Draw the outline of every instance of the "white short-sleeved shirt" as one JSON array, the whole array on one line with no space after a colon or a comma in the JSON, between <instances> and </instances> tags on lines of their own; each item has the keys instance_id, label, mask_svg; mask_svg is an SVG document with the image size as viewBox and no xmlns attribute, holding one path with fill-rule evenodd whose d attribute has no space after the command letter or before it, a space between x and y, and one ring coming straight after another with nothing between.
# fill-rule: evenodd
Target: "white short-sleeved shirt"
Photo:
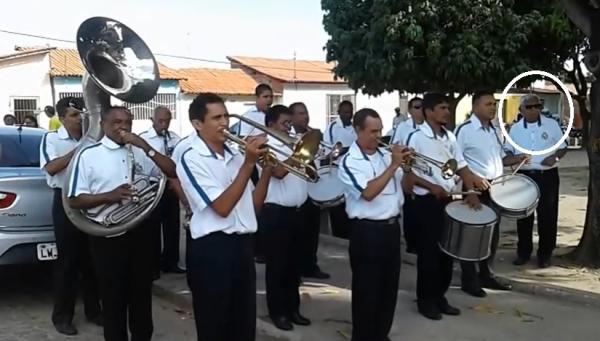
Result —
<instances>
[{"instance_id":1,"label":"white short-sleeved shirt","mask_svg":"<svg viewBox=\"0 0 600 341\"><path fill-rule=\"evenodd\" d=\"M158 134L154 128L150 128L150 129L139 134L139 136L145 140L150 146L158 152L166 156L171 156L173 152L175 145L179 142L180 138L175 132L169 131L163 136ZM160 170L158 166L154 166L151 172L152 176L156 176L160 175Z\"/></svg>"},{"instance_id":2,"label":"white short-sleeved shirt","mask_svg":"<svg viewBox=\"0 0 600 341\"><path fill-rule=\"evenodd\" d=\"M562 138L563 134L562 130L556 121L540 115L538 122L527 123L524 118L520 120L511 127L509 134L513 141L521 147L531 150L539 151L553 146ZM545 170L557 167L558 163L550 167L541 164L544 159L555 152L555 151L546 154L533 156L530 164L524 164L521 169L524 170ZM505 148L516 155L523 154L507 142ZM566 148L567 146L564 141L559 148Z\"/></svg>"},{"instance_id":3,"label":"white short-sleeved shirt","mask_svg":"<svg viewBox=\"0 0 600 341\"><path fill-rule=\"evenodd\" d=\"M485 179L492 180L503 174L503 165L502 160L505 155L500 136L499 137L500 130L492 125L485 129L479 118L474 113L469 119L455 129L455 135L459 146L463 153L464 158L467 163L470 170L476 175Z\"/></svg>"},{"instance_id":4,"label":"white short-sleeved shirt","mask_svg":"<svg viewBox=\"0 0 600 341\"><path fill-rule=\"evenodd\" d=\"M258 110L256 106L254 106L242 115L244 117L264 126L265 124L265 113ZM239 122L238 129L238 136L253 136L260 135L264 134L264 132L244 122Z\"/></svg>"},{"instance_id":5,"label":"white short-sleeved shirt","mask_svg":"<svg viewBox=\"0 0 600 341\"><path fill-rule=\"evenodd\" d=\"M390 144L402 144L402 145L406 144L406 140L409 134L414 131L418 129L421 125L416 123L411 117L407 120L403 121L399 123L393 131L390 140Z\"/></svg>"},{"instance_id":6,"label":"white short-sleeved shirt","mask_svg":"<svg viewBox=\"0 0 600 341\"><path fill-rule=\"evenodd\" d=\"M435 134L429 124L425 122L421 127L410 134L407 139L407 145L412 148L418 153L442 162L446 162L450 159L456 159L459 171L468 165L464 159L462 151L457 143L455 135L450 131L443 128L444 134L442 137ZM415 174L423 179L440 186L448 192L453 191L457 186L457 181L453 178L447 180L443 178L441 168L431 165L432 174L427 174L416 168L412 168ZM426 195L430 191L421 187L415 186L413 190L414 194L419 195Z\"/></svg>"},{"instance_id":7,"label":"white short-sleeved shirt","mask_svg":"<svg viewBox=\"0 0 600 341\"><path fill-rule=\"evenodd\" d=\"M391 163L391 154L387 151L379 148L376 153L372 155L365 154L355 141L350 147L348 152L343 158L338 172L338 176L344 185L344 193L346 201L346 211L349 218L358 219L383 220L398 216L401 208L404 203L404 197L401 185L403 174L400 170L396 172L394 176L387 184L379 195L369 202L362 197L362 193L367 186L368 182L378 177L388 168Z\"/></svg>"},{"instance_id":8,"label":"white short-sleeved shirt","mask_svg":"<svg viewBox=\"0 0 600 341\"><path fill-rule=\"evenodd\" d=\"M131 175L129 167L129 154L127 148L116 143L105 135L99 142L85 148L78 153L76 157L76 163L70 176L70 186L69 197L76 197L82 194L100 194L109 192L121 185L126 184L135 179L131 179ZM132 151L134 155L136 174L148 175L155 164L151 159L147 157L142 149L132 146ZM92 219L98 222L102 222L106 213L102 213ZM93 214L97 213L101 207L87 209L88 213Z\"/></svg>"},{"instance_id":9,"label":"white short-sleeved shirt","mask_svg":"<svg viewBox=\"0 0 600 341\"><path fill-rule=\"evenodd\" d=\"M299 207L305 203L308 197L308 183L303 179L293 174L289 173L281 179L271 177L268 188L265 203L275 204L286 207ZM273 152L280 161L284 161L292 154L292 150L276 138L269 136L268 141L269 144L282 151L288 153L286 156L274 151Z\"/></svg>"},{"instance_id":10,"label":"white short-sleeved shirt","mask_svg":"<svg viewBox=\"0 0 600 341\"><path fill-rule=\"evenodd\" d=\"M254 188L251 181L248 182L240 199L228 216L224 218L218 215L211 207L213 201L220 197L233 182L244 162L244 157L235 149L225 146L225 151L223 156L213 151L199 135L190 136L190 146L182 155L180 165L176 168L178 176L185 194L190 204L193 214L190 224L192 238L196 239L214 232L220 231L229 234L241 234L254 233L257 228L257 223L254 209L252 192Z\"/></svg>"},{"instance_id":11,"label":"white short-sleeved shirt","mask_svg":"<svg viewBox=\"0 0 600 341\"><path fill-rule=\"evenodd\" d=\"M324 141L328 144L332 145L338 142L342 143L343 147L349 147L355 140L356 142L357 136L354 127L351 125L344 127L342 120L338 118L327 126L324 136Z\"/></svg>"},{"instance_id":12,"label":"white short-sleeved shirt","mask_svg":"<svg viewBox=\"0 0 600 341\"><path fill-rule=\"evenodd\" d=\"M195 132L193 132L188 135L180 139L176 145L175 146L172 153L171 158L176 165L177 166L179 166L181 159L182 154L190 147L193 135L194 136L198 134Z\"/></svg>"},{"instance_id":13,"label":"white short-sleeved shirt","mask_svg":"<svg viewBox=\"0 0 600 341\"><path fill-rule=\"evenodd\" d=\"M69 153L77 147L79 141L71 137L65 127L61 126L57 131L52 131L45 134L40 145L40 168L43 169L50 162ZM66 168L52 176L45 171L48 187L61 189L68 179L67 168Z\"/></svg>"}]
</instances>

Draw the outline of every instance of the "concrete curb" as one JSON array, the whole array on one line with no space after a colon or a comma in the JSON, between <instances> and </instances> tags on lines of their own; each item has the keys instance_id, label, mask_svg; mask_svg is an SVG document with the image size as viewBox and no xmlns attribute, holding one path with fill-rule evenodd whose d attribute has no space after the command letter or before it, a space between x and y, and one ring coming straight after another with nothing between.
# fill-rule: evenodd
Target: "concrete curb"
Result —
<instances>
[{"instance_id":1,"label":"concrete curb","mask_svg":"<svg viewBox=\"0 0 600 341\"><path fill-rule=\"evenodd\" d=\"M500 274L495 274L499 279L513 285L513 291L530 295L539 296L557 300L565 300L573 303L596 307L600 308L600 294L573 289L550 284L517 279ZM328 235L321 234L320 240L323 244L338 247L348 247L349 243L348 240ZM407 253L403 251L402 256L402 263L409 265L416 266L416 255ZM459 268L453 273L460 278L461 272ZM404 245L404 240L401 244Z\"/></svg>"}]
</instances>

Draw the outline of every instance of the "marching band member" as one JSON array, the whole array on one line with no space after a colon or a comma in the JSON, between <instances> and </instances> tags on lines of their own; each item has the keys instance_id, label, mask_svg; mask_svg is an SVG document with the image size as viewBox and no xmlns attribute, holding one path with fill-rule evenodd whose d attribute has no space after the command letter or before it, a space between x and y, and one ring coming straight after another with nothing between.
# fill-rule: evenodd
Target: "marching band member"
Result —
<instances>
[{"instance_id":1,"label":"marching band member","mask_svg":"<svg viewBox=\"0 0 600 341\"><path fill-rule=\"evenodd\" d=\"M533 156L530 163L523 166L519 172L529 177L537 184L540 191L540 199L536 211L537 215L539 240L538 244L537 259L539 268L546 268L550 266L552 253L556 245L560 179L558 169L559 160L567 153L567 145L563 142L559 149L544 155ZM524 116L511 127L509 135L517 145L530 150L542 150L552 147L562 138L563 133L557 122L540 114L542 108L539 97L532 94L521 97L520 111ZM513 263L517 265L522 265L528 262L533 249L532 234L534 214L528 217L517 221L518 235L517 259ZM519 155L514 147L507 143L507 148L512 154Z\"/></svg>"},{"instance_id":2,"label":"marching band member","mask_svg":"<svg viewBox=\"0 0 600 341\"><path fill-rule=\"evenodd\" d=\"M352 341L369 340L386 340L392 324L396 305L400 267L400 243L401 233L398 220L404 199L401 184L403 173L398 171L409 152L397 145L393 146L391 153L377 147L383 126L379 114L373 110L367 108L358 111L354 117L353 124L357 132L358 138L350 147L348 153L343 157L338 175L345 186L346 209L351 223L349 253L352 272L352 318L353 324Z\"/></svg>"},{"instance_id":3,"label":"marching band member","mask_svg":"<svg viewBox=\"0 0 600 341\"><path fill-rule=\"evenodd\" d=\"M153 332L152 313L152 262L147 261L151 258L153 249L151 225L147 221L121 235L110 237L89 237L90 245L99 283L104 315L104 336L107 341L128 340L127 323L133 340L150 340ZM78 155L70 180L70 206L75 209L87 210L92 213L97 212L105 205L130 201L135 192L131 185L131 171L128 166L129 154L126 144L132 145L136 168L144 174L149 174L155 164L167 177L175 177L175 167L172 161L155 150L144 140L131 132L132 115L126 107L110 107L102 113L101 125L105 135L99 142L82 150ZM101 213L93 219L100 222L107 213Z\"/></svg>"},{"instance_id":4,"label":"marching band member","mask_svg":"<svg viewBox=\"0 0 600 341\"><path fill-rule=\"evenodd\" d=\"M300 208L307 199L308 185L306 181L289 172L285 167L279 166L274 169L270 180L265 203L262 209L260 219L264 232L264 242L266 261L266 291L269 314L276 327L283 330L293 330L292 323L300 325L309 325L310 321L299 313L300 299L299 288L300 284L299 261L300 242L302 233L302 222ZM276 105L267 110L265 122L266 126L285 135L289 132L292 119L291 111L283 105ZM289 147L277 139L269 136L269 144L288 154L274 152L279 161L285 161L293 152Z\"/></svg>"},{"instance_id":5,"label":"marching band member","mask_svg":"<svg viewBox=\"0 0 600 341\"><path fill-rule=\"evenodd\" d=\"M170 180L157 207L153 212L152 221L155 225L155 269L154 278L157 279L160 275L160 269L164 272L179 273L186 272L178 267L179 257L179 246L180 208L176 193ZM171 156L175 145L179 142L180 138L177 134L169 130L169 128L172 117L171 111L166 107L160 106L155 108L152 120L152 127L140 135L149 145L163 155L169 157ZM153 167L152 175L159 175L158 167ZM163 250L161 255L161 244Z\"/></svg>"},{"instance_id":6,"label":"marching band member","mask_svg":"<svg viewBox=\"0 0 600 341\"><path fill-rule=\"evenodd\" d=\"M453 178L447 180L443 178L441 169L432 166L432 172L428 173L416 168L405 177L408 187L414 186L413 191L415 195L414 206L419 233L417 251L417 295L418 309L421 314L429 319L438 320L442 318L441 314L454 315L460 315L460 310L450 305L445 297L451 281L453 259L440 250L438 243L441 236L444 220L444 207L450 200L449 194L457 184ZM429 93L424 96L423 103L425 122L420 128L409 135L406 142L415 152L444 162L450 159L456 159L458 166L457 173L462 179L467 189L485 188L486 182L470 172L464 159L460 148L453 133L444 128L450 117L448 98L442 94L434 93ZM470 194L465 198L471 208L480 208L479 198L474 194Z\"/></svg>"},{"instance_id":7,"label":"marching band member","mask_svg":"<svg viewBox=\"0 0 600 341\"><path fill-rule=\"evenodd\" d=\"M58 101L57 105L58 117L62 123L57 130L45 134L40 147L40 166L45 171L47 183L54 191L52 213L55 237L59 256L54 265L54 306L52 314L52 320L57 332L67 335L74 335L79 332L72 324L80 274L84 301L84 308L87 319L102 326L102 319L97 287L88 246L88 240L87 235L74 226L65 213L62 201L62 188L68 176L66 170L75 153L76 148L82 135L81 118L81 112L84 108L82 100L72 97L66 97Z\"/></svg>"},{"instance_id":8,"label":"marching band member","mask_svg":"<svg viewBox=\"0 0 600 341\"><path fill-rule=\"evenodd\" d=\"M472 114L470 118L456 128L455 133L458 145L462 151L469 168L474 174L490 182L503 174L504 165L510 166L521 162L523 157L513 157L505 155L499 129L495 128L492 121L496 114L496 108L494 95L493 91L478 91L472 97ZM473 296L485 298L486 294L482 287L499 290L510 290L512 286L499 283L494 276L489 264L493 261L498 245L500 233L499 234L500 219L495 226L494 225L490 257L479 262L479 273L476 269L476 262L461 262L462 274L462 290ZM489 190L482 192L480 199L482 203L492 207Z\"/></svg>"},{"instance_id":9,"label":"marching band member","mask_svg":"<svg viewBox=\"0 0 600 341\"><path fill-rule=\"evenodd\" d=\"M408 103L410 118L407 120L401 122L396 126L390 139L390 144L406 144L406 139L410 133L419 128L423 123L425 119L423 114L422 105L422 98L418 97L413 97ZM407 191L404 196L403 215L403 226L404 236L406 243L406 252L411 253L416 253L416 247L418 242L417 238L416 223L414 215L413 202L412 195Z\"/></svg>"},{"instance_id":10,"label":"marching band member","mask_svg":"<svg viewBox=\"0 0 600 341\"><path fill-rule=\"evenodd\" d=\"M264 124L265 118L265 114L271 106L273 102L273 89L267 84L259 84L255 89L255 94L256 98L255 105L246 112L243 116L259 124ZM239 122L237 135L242 137L249 136L263 135L263 132L243 122Z\"/></svg>"},{"instance_id":11,"label":"marching band member","mask_svg":"<svg viewBox=\"0 0 600 341\"><path fill-rule=\"evenodd\" d=\"M303 222L303 226L301 235L300 266L301 276L320 279L326 279L331 278L329 274L322 271L318 265L317 252L319 243L320 229L320 209L308 198L302 206L300 215ZM297 134L303 134L314 129L309 126L310 117L305 104L301 102L297 102L288 106L292 113L292 127Z\"/></svg>"},{"instance_id":12,"label":"marching band member","mask_svg":"<svg viewBox=\"0 0 600 341\"><path fill-rule=\"evenodd\" d=\"M250 138L245 146L245 155L227 146L224 131L228 130L229 122L228 115L222 98L212 93L205 93L197 96L190 106L190 120L198 134L190 138L190 148L183 153L177 172L184 191L193 211L190 228L192 240L188 245L188 281L192 294L198 341L231 340L254 340L256 321L256 274L253 259L253 241L250 235L257 230L256 213L264 202L271 172L271 167L264 168L255 188L249 180L256 163L265 153L265 137Z\"/></svg>"},{"instance_id":13,"label":"marching band member","mask_svg":"<svg viewBox=\"0 0 600 341\"><path fill-rule=\"evenodd\" d=\"M334 145L339 141L346 150L356 141L357 137L354 126L352 125L353 111L353 104L349 101L342 101L338 106L338 118L327 126L324 135L324 142L330 145ZM329 208L329 213L332 232L334 236L349 239L348 222L348 217L345 208L345 202L337 206Z\"/></svg>"}]
</instances>

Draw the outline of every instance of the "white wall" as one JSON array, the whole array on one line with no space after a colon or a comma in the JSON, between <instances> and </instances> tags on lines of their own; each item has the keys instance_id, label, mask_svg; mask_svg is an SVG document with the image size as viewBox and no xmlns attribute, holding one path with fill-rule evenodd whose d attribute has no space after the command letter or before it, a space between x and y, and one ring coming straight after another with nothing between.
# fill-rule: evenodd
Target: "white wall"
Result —
<instances>
[{"instance_id":1,"label":"white wall","mask_svg":"<svg viewBox=\"0 0 600 341\"><path fill-rule=\"evenodd\" d=\"M2 117L7 114L13 114L13 104L12 97L29 97L38 99L38 109L41 110L47 105L52 105L52 95L49 74L49 63L48 54L43 54L0 61L0 116ZM47 128L48 124L48 119L46 115L42 113L37 115L38 121L41 127Z\"/></svg>"},{"instance_id":2,"label":"white wall","mask_svg":"<svg viewBox=\"0 0 600 341\"><path fill-rule=\"evenodd\" d=\"M283 100L283 105L289 105L294 102L302 102L306 104L310 117L310 126L324 130L327 124L326 120L327 102L327 95L350 95L355 94L355 91L345 84L293 84L289 83L284 85ZM394 108L399 107L399 96L398 92L386 93L376 97L372 97L358 92L356 95L356 110L367 107L374 109L381 115L384 126L384 134L391 128L394 115Z\"/></svg>"}]
</instances>

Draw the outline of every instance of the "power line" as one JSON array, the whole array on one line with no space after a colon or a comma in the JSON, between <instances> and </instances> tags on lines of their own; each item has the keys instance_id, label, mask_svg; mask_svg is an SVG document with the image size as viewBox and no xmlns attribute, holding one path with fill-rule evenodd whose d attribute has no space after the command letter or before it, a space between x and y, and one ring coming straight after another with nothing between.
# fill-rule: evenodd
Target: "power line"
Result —
<instances>
[{"instance_id":1,"label":"power line","mask_svg":"<svg viewBox=\"0 0 600 341\"><path fill-rule=\"evenodd\" d=\"M165 57L179 59L211 63L231 65L231 61L216 60L194 57L177 55L161 53L154 53L155 56ZM292 68L281 67L261 65L244 64L245 66L253 68L261 68L277 70L293 71L295 73L297 71L312 73L331 74L332 70L324 71L303 69L299 69L295 68L295 63L296 61L294 57L294 67ZM23 36L47 40L75 44L76 41L34 34L12 31L8 30L0 29L0 32L14 35Z\"/></svg>"}]
</instances>

